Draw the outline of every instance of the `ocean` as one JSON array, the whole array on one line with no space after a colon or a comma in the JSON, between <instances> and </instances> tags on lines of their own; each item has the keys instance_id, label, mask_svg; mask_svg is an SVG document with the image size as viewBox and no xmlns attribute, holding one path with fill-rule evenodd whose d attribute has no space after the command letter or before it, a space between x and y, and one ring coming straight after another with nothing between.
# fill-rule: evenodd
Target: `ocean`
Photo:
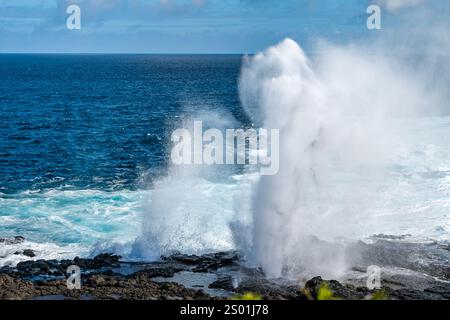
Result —
<instances>
[{"instance_id":1,"label":"ocean","mask_svg":"<svg viewBox=\"0 0 450 320\"><path fill-rule=\"evenodd\" d=\"M81 254L91 249L94 244L132 241L139 233L144 202L154 181L168 173L170 133L187 117L203 110L223 112L242 122L248 121L239 104L237 84L242 56L225 55L0 55L0 237L25 236L40 257L57 257L74 253ZM8 263L18 257L0 254L0 263Z\"/></svg>"},{"instance_id":2,"label":"ocean","mask_svg":"<svg viewBox=\"0 0 450 320\"><path fill-rule=\"evenodd\" d=\"M200 119L216 127L248 127L253 124L240 102L238 86L243 57L239 55L55 55L2 54L0 58L0 238L11 238L18 235L26 237L26 242L14 246L0 245L0 265L13 265L28 258L13 253L24 248L32 248L36 254L35 259L69 258L109 251L121 254L127 259L152 260L169 251L196 253L236 249L236 220L241 225L250 225L252 218L253 187L258 178L256 172L240 167L224 167L199 174L197 169L179 170L170 165L170 134L190 119ZM450 228L450 116L431 116L399 119L399 127L408 129L410 143L396 147L382 175L365 176L364 190L357 191L371 198L367 219L358 217L358 226L349 236L359 239L368 239L374 234L397 235L414 242L436 242L449 245ZM329 199L331 209L334 197L339 196L338 187ZM334 177L347 181L351 176ZM334 225L323 224L324 231ZM345 200L351 206L352 199Z\"/></svg>"}]
</instances>

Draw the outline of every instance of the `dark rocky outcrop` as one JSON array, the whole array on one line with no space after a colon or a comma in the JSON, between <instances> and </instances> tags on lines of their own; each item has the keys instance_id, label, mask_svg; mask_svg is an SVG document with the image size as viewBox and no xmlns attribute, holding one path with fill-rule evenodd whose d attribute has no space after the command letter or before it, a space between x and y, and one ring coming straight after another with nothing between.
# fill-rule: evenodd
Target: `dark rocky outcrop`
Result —
<instances>
[{"instance_id":1,"label":"dark rocky outcrop","mask_svg":"<svg viewBox=\"0 0 450 320\"><path fill-rule=\"evenodd\" d=\"M17 244L21 243L25 241L25 238L21 236L16 236L13 238L0 238L0 244L4 244L9 245Z\"/></svg>"},{"instance_id":2,"label":"dark rocky outcrop","mask_svg":"<svg viewBox=\"0 0 450 320\"><path fill-rule=\"evenodd\" d=\"M292 285L284 285L268 280L264 278L258 278L254 279L250 278L241 282L235 292L242 294L248 292L256 293L262 297L262 299L271 300L306 300L307 298L304 294L300 286Z\"/></svg>"},{"instance_id":3,"label":"dark rocky outcrop","mask_svg":"<svg viewBox=\"0 0 450 320\"><path fill-rule=\"evenodd\" d=\"M119 259L122 257L105 253L107 254L101 254L91 259L82 259L77 257L72 260L63 260L59 261L55 260L30 260L19 262L16 267L17 275L24 278L29 278L41 275L60 276L64 276L68 267L71 265L77 265L82 271L92 271L105 272L114 268L120 267Z\"/></svg>"},{"instance_id":4,"label":"dark rocky outcrop","mask_svg":"<svg viewBox=\"0 0 450 320\"><path fill-rule=\"evenodd\" d=\"M105 268L109 268L118 267L121 257L119 256L108 253L103 253L105 254L100 254L96 256L92 259L84 259L77 257L75 257L71 264L76 265L85 270Z\"/></svg>"},{"instance_id":5,"label":"dark rocky outcrop","mask_svg":"<svg viewBox=\"0 0 450 320\"><path fill-rule=\"evenodd\" d=\"M136 273L129 277L98 275L90 275L82 278L82 286L80 290L68 290L65 280L35 281L25 280L14 278L8 275L0 274L0 299L13 299L17 300L38 298L41 297L60 297L66 299L79 299L83 297L86 299L122 299L145 300L203 299L210 299L210 296L198 290L188 289L181 285L174 283L158 283L151 281L144 273Z\"/></svg>"},{"instance_id":6,"label":"dark rocky outcrop","mask_svg":"<svg viewBox=\"0 0 450 320\"><path fill-rule=\"evenodd\" d=\"M169 278L174 276L176 272L178 272L184 270L180 268L176 268L169 266L167 267L158 267L145 269L141 271L137 272L144 275L149 278L157 278L155 277Z\"/></svg>"},{"instance_id":7,"label":"dark rocky outcrop","mask_svg":"<svg viewBox=\"0 0 450 320\"><path fill-rule=\"evenodd\" d=\"M29 257L35 257L36 255L33 250L29 249L27 249L23 251L22 254L23 255Z\"/></svg>"},{"instance_id":8,"label":"dark rocky outcrop","mask_svg":"<svg viewBox=\"0 0 450 320\"><path fill-rule=\"evenodd\" d=\"M217 280L211 283L208 287L214 289L221 289L229 291L233 291L235 289L233 281L233 278L230 276L220 276Z\"/></svg>"},{"instance_id":9,"label":"dark rocky outcrop","mask_svg":"<svg viewBox=\"0 0 450 320\"><path fill-rule=\"evenodd\" d=\"M305 290L305 294L309 294L311 299L317 299L320 289L325 287L331 291L333 295L336 299L355 300L359 300L363 299L369 295L370 291L364 287L360 287L356 288L350 285L344 285L339 282L335 280L324 280L320 277L315 277L310 280L306 282L304 290Z\"/></svg>"},{"instance_id":10,"label":"dark rocky outcrop","mask_svg":"<svg viewBox=\"0 0 450 320\"><path fill-rule=\"evenodd\" d=\"M424 282L419 290L417 282L399 277L383 278L381 290L372 291L360 284L341 283L335 280L325 280L320 277L315 277L306 282L304 286L285 279L268 280L259 269L245 268L239 264L239 255L235 252L222 252L200 256L176 254L151 263L131 262L122 262L119 257L108 253L98 255L90 260L77 257L72 260L31 260L18 263L16 267L4 267L0 269L0 299L171 299L223 299L224 291L229 297L250 292L264 299L274 299L307 300L325 298L319 292L325 288L329 294L326 298L355 300L366 299L450 299L450 284L442 282ZM82 271L81 282L81 290L69 290L66 283L67 269L69 265L78 265ZM196 283L183 283L177 275L183 271L183 277L191 275L195 279L204 279ZM222 296L215 296L220 291Z\"/></svg>"},{"instance_id":11,"label":"dark rocky outcrop","mask_svg":"<svg viewBox=\"0 0 450 320\"><path fill-rule=\"evenodd\" d=\"M229 266L239 261L239 256L237 252L232 251L230 252L223 252L207 254L201 256L193 255L178 254L174 254L168 257L161 258L165 261L175 261L184 264L188 265L193 266L192 271L195 272L208 272L213 271L226 266Z\"/></svg>"}]
</instances>

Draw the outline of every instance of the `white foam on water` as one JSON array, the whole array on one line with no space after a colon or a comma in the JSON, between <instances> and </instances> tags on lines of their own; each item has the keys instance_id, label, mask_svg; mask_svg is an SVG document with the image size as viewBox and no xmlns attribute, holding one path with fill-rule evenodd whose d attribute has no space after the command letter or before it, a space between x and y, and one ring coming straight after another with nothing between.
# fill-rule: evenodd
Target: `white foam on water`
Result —
<instances>
[{"instance_id":1,"label":"white foam on water","mask_svg":"<svg viewBox=\"0 0 450 320\"><path fill-rule=\"evenodd\" d=\"M77 244L59 245L55 243L41 243L29 241L25 241L17 244L0 244L0 266L10 266L14 267L18 263L23 261L44 259L46 260L55 259L59 260L64 259L72 259L76 256L85 257L89 255L91 249L89 247L82 244ZM31 257L21 254L25 250L32 250L35 256Z\"/></svg>"},{"instance_id":2,"label":"white foam on water","mask_svg":"<svg viewBox=\"0 0 450 320\"><path fill-rule=\"evenodd\" d=\"M14 263L28 258L14 253L26 249L34 249L37 256L33 259L44 258L73 258L77 255L86 257L94 248L114 243L116 247L133 241L139 229L142 211L142 199L147 196L148 191L129 191L107 192L96 190L73 190L69 191L51 190L44 192L30 192L26 191L19 194L11 195L1 194L0 199L0 234L2 238L12 238L17 235L23 236L29 241L12 245L0 244L0 265Z\"/></svg>"},{"instance_id":3,"label":"white foam on water","mask_svg":"<svg viewBox=\"0 0 450 320\"><path fill-rule=\"evenodd\" d=\"M229 224L234 220L235 214L234 205L236 197L241 197L252 187L246 179L241 179L235 176L219 182L205 178L202 174L203 170L199 168L183 167L178 168L174 167L169 176L157 182L149 195L148 203L142 226L142 233L134 244L132 257L147 260L157 259L162 255L178 252L193 254L230 250L234 248L233 236ZM242 211L242 216L249 217L249 212ZM247 201L248 197L242 200Z\"/></svg>"}]
</instances>

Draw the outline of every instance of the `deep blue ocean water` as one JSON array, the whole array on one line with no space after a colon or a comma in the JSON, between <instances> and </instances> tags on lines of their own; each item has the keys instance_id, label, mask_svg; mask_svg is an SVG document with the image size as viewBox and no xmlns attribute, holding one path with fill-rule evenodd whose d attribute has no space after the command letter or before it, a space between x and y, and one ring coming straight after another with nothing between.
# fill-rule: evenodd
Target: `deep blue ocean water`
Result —
<instances>
[{"instance_id":1,"label":"deep blue ocean water","mask_svg":"<svg viewBox=\"0 0 450 320\"><path fill-rule=\"evenodd\" d=\"M155 176L162 174L167 166L168 148L171 130L187 115L194 113L196 108L231 113L235 118L246 121L239 103L237 85L242 57L237 55L18 55L0 55L0 193L11 194L31 190L37 191L59 188L67 189L132 190L147 186Z\"/></svg>"}]
</instances>

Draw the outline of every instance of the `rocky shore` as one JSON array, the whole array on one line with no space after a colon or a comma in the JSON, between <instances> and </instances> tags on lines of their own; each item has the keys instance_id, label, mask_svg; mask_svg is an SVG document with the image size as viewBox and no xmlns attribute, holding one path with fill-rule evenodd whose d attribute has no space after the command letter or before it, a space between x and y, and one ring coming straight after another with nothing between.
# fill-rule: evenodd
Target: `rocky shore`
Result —
<instances>
[{"instance_id":1,"label":"rocky shore","mask_svg":"<svg viewBox=\"0 0 450 320\"><path fill-rule=\"evenodd\" d=\"M90 259L84 259L77 257L72 260L29 260L18 263L15 267L0 267L0 299L47 299L51 300L70 299L115 299L158 300L193 299L198 300L242 298L245 293L251 293L250 297L254 299L289 299L302 300L325 299L349 299L353 300L368 299L434 299L450 299L450 283L444 281L428 282L415 286L414 282L400 277L384 275L381 289L371 291L356 281L339 282L334 280L325 280L317 276L302 283L283 279L267 280L260 270L243 267L238 252L220 252L201 256L177 254L166 257L162 257L160 261L149 263L122 261L120 256L104 253ZM69 290L67 286L67 267L75 265L81 269L81 289ZM0 239L3 244L7 241L11 244L22 239L18 237L12 239ZM27 255L32 259L32 252L23 252L17 254Z\"/></svg>"}]
</instances>

